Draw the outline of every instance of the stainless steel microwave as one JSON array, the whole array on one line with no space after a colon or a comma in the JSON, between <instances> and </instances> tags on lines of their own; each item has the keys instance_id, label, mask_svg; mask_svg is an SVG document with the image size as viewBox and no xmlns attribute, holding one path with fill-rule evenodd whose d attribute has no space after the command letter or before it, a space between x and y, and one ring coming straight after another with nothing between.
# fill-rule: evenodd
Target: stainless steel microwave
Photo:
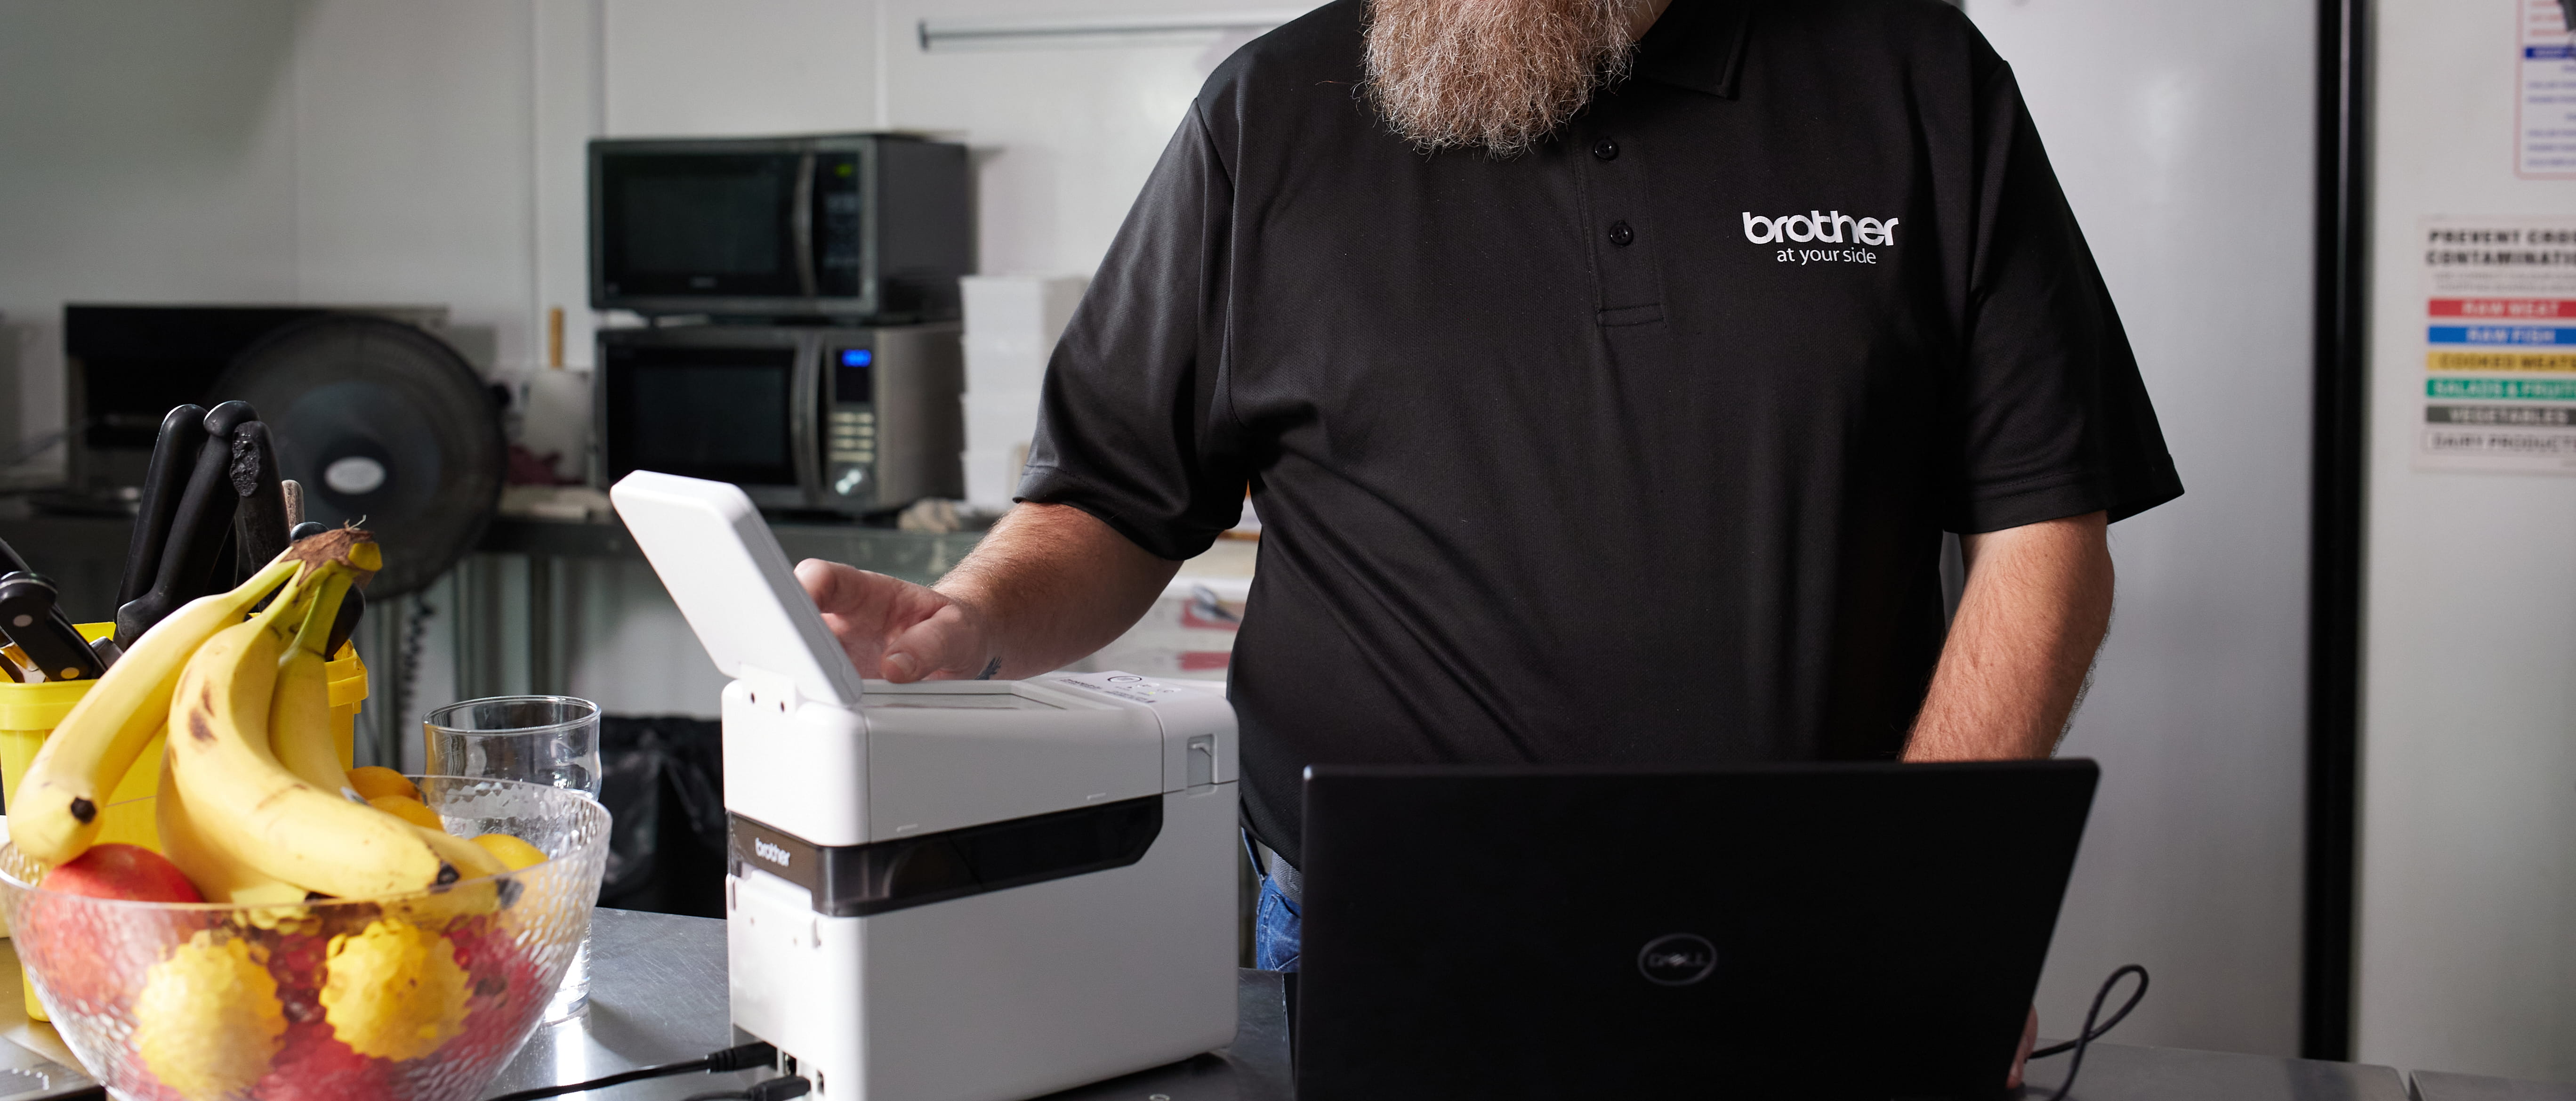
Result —
<instances>
[{"instance_id":1,"label":"stainless steel microwave","mask_svg":"<svg viewBox=\"0 0 2576 1101\"><path fill-rule=\"evenodd\" d=\"M958 278L973 271L970 182L966 147L896 134L842 134L775 138L603 139L589 143L591 301L594 308L744 318L826 317L873 324L950 320L960 317Z\"/></svg>"},{"instance_id":2,"label":"stainless steel microwave","mask_svg":"<svg viewBox=\"0 0 2576 1101\"><path fill-rule=\"evenodd\" d=\"M956 323L891 327L761 326L713 325L600 330L593 409L605 483L638 469L733 482L764 509L861 515L905 507L921 498L962 498L962 352Z\"/></svg>"}]
</instances>

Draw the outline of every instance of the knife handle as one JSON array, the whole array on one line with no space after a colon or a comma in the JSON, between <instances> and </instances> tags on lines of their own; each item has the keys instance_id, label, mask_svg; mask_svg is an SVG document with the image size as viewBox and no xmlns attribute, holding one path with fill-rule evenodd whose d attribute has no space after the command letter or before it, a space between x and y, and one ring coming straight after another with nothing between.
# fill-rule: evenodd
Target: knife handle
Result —
<instances>
[{"instance_id":1,"label":"knife handle","mask_svg":"<svg viewBox=\"0 0 2576 1101\"><path fill-rule=\"evenodd\" d=\"M103 671L103 663L80 634L61 619L58 608L59 592L49 580L31 573L13 572L0 577L0 630L50 682L97 678Z\"/></svg>"},{"instance_id":2,"label":"knife handle","mask_svg":"<svg viewBox=\"0 0 2576 1101\"><path fill-rule=\"evenodd\" d=\"M141 489L137 515L116 600L119 607L147 592L156 580L171 521L204 440L204 407L185 403L169 410L160 427Z\"/></svg>"},{"instance_id":3,"label":"knife handle","mask_svg":"<svg viewBox=\"0 0 2576 1101\"><path fill-rule=\"evenodd\" d=\"M136 639L185 602L204 594L219 553L227 539L238 498L229 483L232 429L247 419L248 404L226 401L204 417L208 431L172 518L151 590L117 608L117 640L120 646L131 649Z\"/></svg>"},{"instance_id":4,"label":"knife handle","mask_svg":"<svg viewBox=\"0 0 2576 1101\"><path fill-rule=\"evenodd\" d=\"M234 518L234 537L237 577L248 577L262 568L288 547L290 530L287 507L274 442L267 425L252 420L237 427L232 436L233 459L229 478L239 499Z\"/></svg>"},{"instance_id":5,"label":"knife handle","mask_svg":"<svg viewBox=\"0 0 2576 1101\"><path fill-rule=\"evenodd\" d=\"M353 587L346 592L326 639L325 660L336 658L344 644L350 639L364 611L365 603L363 590Z\"/></svg>"}]
</instances>

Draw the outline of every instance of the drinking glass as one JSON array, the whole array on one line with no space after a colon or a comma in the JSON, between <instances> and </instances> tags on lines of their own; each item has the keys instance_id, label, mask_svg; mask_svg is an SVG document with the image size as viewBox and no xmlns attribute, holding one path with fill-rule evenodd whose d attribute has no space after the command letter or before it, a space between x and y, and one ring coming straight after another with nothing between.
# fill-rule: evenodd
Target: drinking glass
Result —
<instances>
[{"instance_id":1,"label":"drinking glass","mask_svg":"<svg viewBox=\"0 0 2576 1101\"><path fill-rule=\"evenodd\" d=\"M433 710L424 718L425 774L539 783L578 792L596 801L600 794L602 775L599 741L599 709L595 702L560 696L503 696L464 701ZM586 933L560 987L540 1020L549 1025L574 1018L587 1010L590 942Z\"/></svg>"}]
</instances>

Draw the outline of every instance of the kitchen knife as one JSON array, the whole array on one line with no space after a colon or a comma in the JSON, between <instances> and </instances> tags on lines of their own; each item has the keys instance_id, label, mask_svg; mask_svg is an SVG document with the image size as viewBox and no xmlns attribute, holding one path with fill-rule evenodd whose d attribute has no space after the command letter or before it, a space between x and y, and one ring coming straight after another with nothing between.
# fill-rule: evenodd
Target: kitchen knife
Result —
<instances>
[{"instance_id":1,"label":"kitchen knife","mask_svg":"<svg viewBox=\"0 0 2576 1101\"><path fill-rule=\"evenodd\" d=\"M233 431L256 416L249 404L232 400L218 405L204 417L205 438L171 521L151 590L118 607L116 638L119 645L130 650L136 639L181 605L206 593L219 553L231 532L234 511L239 499L230 482Z\"/></svg>"},{"instance_id":2,"label":"kitchen knife","mask_svg":"<svg viewBox=\"0 0 2576 1101\"><path fill-rule=\"evenodd\" d=\"M137 515L116 600L119 607L148 591L157 576L162 548L167 539L170 522L205 437L205 409L192 403L173 407L162 421L141 488Z\"/></svg>"},{"instance_id":3,"label":"kitchen knife","mask_svg":"<svg viewBox=\"0 0 2576 1101\"><path fill-rule=\"evenodd\" d=\"M240 424L232 433L232 463L228 477L238 499L233 521L236 578L247 578L269 564L289 543L290 522L273 440L266 424L255 420Z\"/></svg>"},{"instance_id":4,"label":"kitchen knife","mask_svg":"<svg viewBox=\"0 0 2576 1101\"><path fill-rule=\"evenodd\" d=\"M4 540L0 540L0 575L17 574L36 575L29 563ZM58 596L51 615L57 635L78 638L82 637L68 614L59 607ZM121 650L93 655L101 668L113 663L114 656L121 656Z\"/></svg>"},{"instance_id":5,"label":"kitchen knife","mask_svg":"<svg viewBox=\"0 0 2576 1101\"><path fill-rule=\"evenodd\" d=\"M363 612L365 602L362 590L352 587L346 594L327 637L324 653L326 660L337 658L343 645L351 638Z\"/></svg>"},{"instance_id":6,"label":"kitchen knife","mask_svg":"<svg viewBox=\"0 0 2576 1101\"><path fill-rule=\"evenodd\" d=\"M103 663L87 642L58 612L59 592L51 581L26 571L0 575L0 631L27 656L29 665L42 673L47 681L95 680L104 670Z\"/></svg>"}]
</instances>

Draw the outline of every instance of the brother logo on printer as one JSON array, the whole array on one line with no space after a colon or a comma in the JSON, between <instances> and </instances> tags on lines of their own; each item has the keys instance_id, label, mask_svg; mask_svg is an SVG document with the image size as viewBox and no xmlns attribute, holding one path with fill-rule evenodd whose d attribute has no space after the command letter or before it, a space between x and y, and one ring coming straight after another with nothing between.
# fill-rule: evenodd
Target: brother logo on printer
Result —
<instances>
[{"instance_id":1,"label":"brother logo on printer","mask_svg":"<svg viewBox=\"0 0 2576 1101\"><path fill-rule=\"evenodd\" d=\"M791 854L781 847L764 839L754 838L754 853L759 857L783 867L790 866Z\"/></svg>"},{"instance_id":2,"label":"brother logo on printer","mask_svg":"<svg viewBox=\"0 0 2576 1101\"><path fill-rule=\"evenodd\" d=\"M1702 981L1715 969L1716 955L1714 947L1707 939L1691 934L1670 934L1650 941L1638 955L1638 968L1648 981L1667 986L1686 986Z\"/></svg>"}]
</instances>

